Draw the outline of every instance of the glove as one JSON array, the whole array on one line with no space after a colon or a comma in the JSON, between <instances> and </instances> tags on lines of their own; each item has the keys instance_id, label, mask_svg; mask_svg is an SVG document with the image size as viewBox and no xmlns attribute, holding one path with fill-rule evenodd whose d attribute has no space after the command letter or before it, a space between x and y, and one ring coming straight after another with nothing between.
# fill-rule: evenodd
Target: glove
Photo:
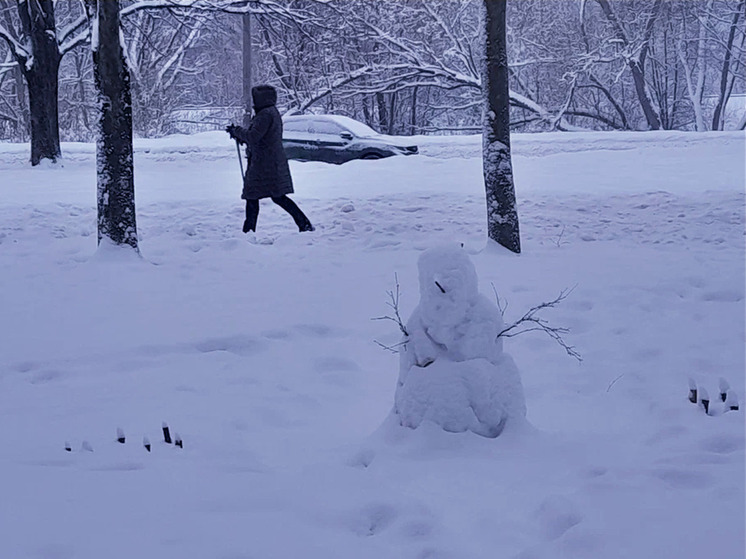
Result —
<instances>
[{"instance_id":1,"label":"glove","mask_svg":"<svg viewBox=\"0 0 746 559\"><path fill-rule=\"evenodd\" d=\"M233 124L229 124L225 129L225 131L229 134L232 139L241 141L239 140L241 139L237 136L237 132L238 126L237 126Z\"/></svg>"}]
</instances>

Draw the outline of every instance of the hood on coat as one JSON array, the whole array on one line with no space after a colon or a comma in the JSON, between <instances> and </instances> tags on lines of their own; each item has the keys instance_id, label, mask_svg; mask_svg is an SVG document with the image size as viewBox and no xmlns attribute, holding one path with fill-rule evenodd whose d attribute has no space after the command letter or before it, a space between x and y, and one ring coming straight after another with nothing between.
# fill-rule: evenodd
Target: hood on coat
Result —
<instances>
[{"instance_id":1,"label":"hood on coat","mask_svg":"<svg viewBox=\"0 0 746 559\"><path fill-rule=\"evenodd\" d=\"M252 88L252 99L255 112L270 106L275 106L277 99L277 93L275 87L268 85L259 85Z\"/></svg>"}]
</instances>

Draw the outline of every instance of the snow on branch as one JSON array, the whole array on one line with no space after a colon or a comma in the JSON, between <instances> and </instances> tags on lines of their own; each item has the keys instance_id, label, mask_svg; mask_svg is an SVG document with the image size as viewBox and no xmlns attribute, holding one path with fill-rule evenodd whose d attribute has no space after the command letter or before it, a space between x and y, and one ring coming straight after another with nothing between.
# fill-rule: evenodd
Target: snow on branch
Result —
<instances>
[{"instance_id":1,"label":"snow on branch","mask_svg":"<svg viewBox=\"0 0 746 559\"><path fill-rule=\"evenodd\" d=\"M18 40L0 23L0 38L5 40L12 52L15 58L21 62L24 63L31 58L31 52Z\"/></svg>"},{"instance_id":2,"label":"snow on branch","mask_svg":"<svg viewBox=\"0 0 746 559\"><path fill-rule=\"evenodd\" d=\"M85 12L73 22L57 33L58 39L58 47L61 54L67 53L79 45L83 44L90 39L90 28L88 16Z\"/></svg>"},{"instance_id":3,"label":"snow on branch","mask_svg":"<svg viewBox=\"0 0 746 559\"><path fill-rule=\"evenodd\" d=\"M566 352L567 354L581 362L583 358L574 347L567 344L562 336L570 332L569 328L551 326L548 320L538 315L543 309L554 308L570 295L574 288L562 290L556 298L550 301L541 303L530 308L521 318L504 328L497 336L507 338L534 331L543 332L558 343Z\"/></svg>"}]
</instances>

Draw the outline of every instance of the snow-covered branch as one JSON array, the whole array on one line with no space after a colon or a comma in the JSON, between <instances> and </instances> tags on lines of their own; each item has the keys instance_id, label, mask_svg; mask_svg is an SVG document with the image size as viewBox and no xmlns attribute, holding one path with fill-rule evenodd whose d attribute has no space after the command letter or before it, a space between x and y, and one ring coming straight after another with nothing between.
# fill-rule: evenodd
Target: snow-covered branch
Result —
<instances>
[{"instance_id":1,"label":"snow-covered branch","mask_svg":"<svg viewBox=\"0 0 746 559\"><path fill-rule=\"evenodd\" d=\"M0 37L6 42L14 56L18 61L24 63L31 58L31 54L30 49L13 36L6 27L0 24Z\"/></svg>"}]
</instances>

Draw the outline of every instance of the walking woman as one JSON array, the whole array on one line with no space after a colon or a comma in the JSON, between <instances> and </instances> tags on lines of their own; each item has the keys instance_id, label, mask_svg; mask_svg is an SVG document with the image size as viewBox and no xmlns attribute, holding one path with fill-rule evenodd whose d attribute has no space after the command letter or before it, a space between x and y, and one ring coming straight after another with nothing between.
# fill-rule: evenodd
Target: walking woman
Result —
<instances>
[{"instance_id":1,"label":"walking woman","mask_svg":"<svg viewBox=\"0 0 746 559\"><path fill-rule=\"evenodd\" d=\"M277 95L275 88L269 85L260 85L252 88L254 115L247 129L233 124L225 128L232 138L245 145L248 159L248 166L244 179L242 197L246 202L246 216L243 226L243 233L255 232L259 210L259 200L268 197L290 214L301 232L315 230L310 221L300 209L287 195L294 192L289 166L282 144L282 119L276 107Z\"/></svg>"}]
</instances>

